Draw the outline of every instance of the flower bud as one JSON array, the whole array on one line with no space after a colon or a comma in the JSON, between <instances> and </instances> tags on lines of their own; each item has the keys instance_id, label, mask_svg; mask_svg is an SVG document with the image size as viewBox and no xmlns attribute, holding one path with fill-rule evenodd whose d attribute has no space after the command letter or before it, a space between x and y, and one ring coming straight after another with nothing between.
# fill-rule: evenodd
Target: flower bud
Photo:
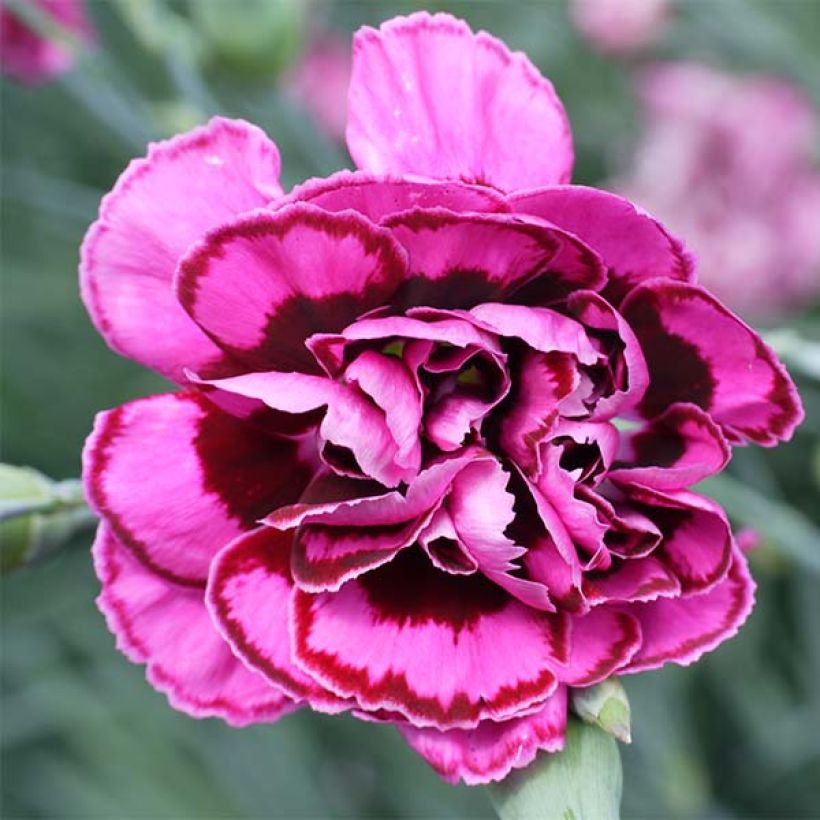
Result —
<instances>
[{"instance_id":1,"label":"flower bud","mask_svg":"<svg viewBox=\"0 0 820 820\"><path fill-rule=\"evenodd\" d=\"M612 677L594 686L571 689L571 702L575 713L586 722L595 724L612 736L625 743L631 743L630 705L625 691L618 678Z\"/></svg>"}]
</instances>

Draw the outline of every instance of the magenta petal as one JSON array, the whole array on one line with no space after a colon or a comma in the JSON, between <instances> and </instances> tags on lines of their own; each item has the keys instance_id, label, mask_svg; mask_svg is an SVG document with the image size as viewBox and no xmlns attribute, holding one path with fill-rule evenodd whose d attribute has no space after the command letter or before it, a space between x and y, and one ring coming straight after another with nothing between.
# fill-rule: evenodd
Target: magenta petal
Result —
<instances>
[{"instance_id":1,"label":"magenta petal","mask_svg":"<svg viewBox=\"0 0 820 820\"><path fill-rule=\"evenodd\" d=\"M417 726L473 728L483 719L505 720L544 700L555 691L556 681L552 671L558 638L550 615L537 615L480 574L461 576L442 572L432 565L423 551L412 547L399 553L392 562L345 584L338 592L312 595L297 590L293 602L295 660L312 676L341 697L352 697L367 711L384 709L400 713Z\"/></svg>"},{"instance_id":2,"label":"magenta petal","mask_svg":"<svg viewBox=\"0 0 820 820\"><path fill-rule=\"evenodd\" d=\"M585 577L583 587L584 595L591 604L596 605L618 601L624 602L650 601L660 597L678 597L681 592L681 585L674 573L660 560L653 555L620 561L608 570L593 578L589 573Z\"/></svg>"},{"instance_id":3,"label":"magenta petal","mask_svg":"<svg viewBox=\"0 0 820 820\"><path fill-rule=\"evenodd\" d=\"M523 288L536 289L543 302L554 300L570 290L599 286L603 281L603 271L597 258L577 239L558 228L536 221L529 222L503 214L463 214L437 208L416 209L386 218L383 222L409 254L409 278L403 284L394 301L403 307L426 306L441 308L469 308L481 303L498 300Z\"/></svg>"},{"instance_id":4,"label":"magenta petal","mask_svg":"<svg viewBox=\"0 0 820 820\"><path fill-rule=\"evenodd\" d=\"M581 186L556 186L533 191L523 191L509 198L514 211L545 219L576 235L600 255L609 273L609 282L603 294L616 305L633 286L648 278L661 277L685 281L694 281L693 262L679 241L670 235L662 225L627 200L602 190Z\"/></svg>"},{"instance_id":5,"label":"magenta petal","mask_svg":"<svg viewBox=\"0 0 820 820\"><path fill-rule=\"evenodd\" d=\"M363 392L354 385L344 385L323 377L294 372L288 373L269 372L248 374L206 382L225 391L262 401L269 407L283 412L300 414L326 407L319 431L323 440L351 452L362 471L387 486L394 486L413 477L419 468L408 459L399 460L400 446L393 437L384 412Z\"/></svg>"},{"instance_id":6,"label":"magenta petal","mask_svg":"<svg viewBox=\"0 0 820 820\"><path fill-rule=\"evenodd\" d=\"M180 586L151 572L118 541L106 524L101 523L93 549L95 569L103 585L97 602L117 640L117 646L133 662L147 664L147 677L154 687L165 693L173 706L195 717L219 717L236 726L273 721L298 706L292 699L255 672L248 669L237 659L212 622L204 601L204 589Z\"/></svg>"},{"instance_id":7,"label":"magenta petal","mask_svg":"<svg viewBox=\"0 0 820 820\"><path fill-rule=\"evenodd\" d=\"M731 451L719 428L703 410L692 404L676 404L671 406L660 416L640 430L624 436L620 459L608 474L609 478L620 483L634 483L661 490L683 489L721 471L730 458Z\"/></svg>"},{"instance_id":8,"label":"magenta petal","mask_svg":"<svg viewBox=\"0 0 820 820\"><path fill-rule=\"evenodd\" d=\"M641 621L629 612L620 612L608 607L597 607L584 615L571 617L571 653L565 668L556 669L560 682L573 686L586 686L600 682L625 667L642 645Z\"/></svg>"},{"instance_id":9,"label":"magenta petal","mask_svg":"<svg viewBox=\"0 0 820 820\"><path fill-rule=\"evenodd\" d=\"M642 646L622 673L632 673L660 667L668 662L689 665L730 637L735 636L753 608L755 585L749 573L745 557L735 551L731 568L724 580L704 593L673 599L662 598L652 602L631 604L626 610L640 621L643 635Z\"/></svg>"},{"instance_id":10,"label":"magenta petal","mask_svg":"<svg viewBox=\"0 0 820 820\"><path fill-rule=\"evenodd\" d=\"M363 172L343 170L325 179L313 179L296 187L282 202L300 201L311 203L325 210L334 212L350 209L357 211L376 223L388 216L415 208L441 207L454 212L496 213L509 211L505 197L495 190L482 185L471 185L456 181L443 182L435 180L407 179L398 176L390 177L378 176Z\"/></svg>"},{"instance_id":11,"label":"magenta petal","mask_svg":"<svg viewBox=\"0 0 820 820\"><path fill-rule=\"evenodd\" d=\"M273 211L255 211L215 230L186 254L177 270L176 287L180 302L196 322L225 350L233 354L251 369L316 372L316 363L303 342L315 332L338 332L362 313L386 303L406 275L405 253L388 232L354 212L330 213L310 205L299 203Z\"/></svg>"},{"instance_id":12,"label":"magenta petal","mask_svg":"<svg viewBox=\"0 0 820 820\"><path fill-rule=\"evenodd\" d=\"M459 538L451 517L445 507L440 507L435 512L429 523L418 536L418 544L424 549L434 566L443 571L455 574L474 574L478 569L478 564L476 560L469 552Z\"/></svg>"},{"instance_id":13,"label":"magenta petal","mask_svg":"<svg viewBox=\"0 0 820 820\"><path fill-rule=\"evenodd\" d=\"M173 294L172 280L177 263L187 248L209 230L250 209L261 207L280 194L278 150L261 130L244 122L215 118L205 126L149 147L147 158L133 161L102 202L99 218L89 230L82 246L80 267L82 296L96 327L113 349L180 382L184 382L183 367L196 369L221 360L225 355L188 317Z\"/></svg>"},{"instance_id":14,"label":"magenta petal","mask_svg":"<svg viewBox=\"0 0 820 820\"><path fill-rule=\"evenodd\" d=\"M293 698L308 700L311 706L322 711L337 712L348 708L344 702L320 686L293 663L291 657L288 606L294 587L290 572L290 558L292 535L264 527L248 533L228 545L214 560L208 582L206 601L215 623L230 646L243 661Z\"/></svg>"},{"instance_id":15,"label":"magenta petal","mask_svg":"<svg viewBox=\"0 0 820 820\"><path fill-rule=\"evenodd\" d=\"M391 20L376 30L365 26L355 35L353 69L349 95L348 148L358 167L377 173L394 173L481 183L508 190L569 181L573 160L572 142L566 114L551 84L541 76L523 53L510 53L502 43L484 32L474 34L465 23L446 14L419 13Z\"/></svg>"},{"instance_id":16,"label":"magenta petal","mask_svg":"<svg viewBox=\"0 0 820 820\"><path fill-rule=\"evenodd\" d=\"M544 703L540 709L532 714L499 722L484 719L475 729L452 729L444 731L429 728L423 729L401 723L396 725L410 746L425 759L444 780L453 783L461 781L471 786L501 780L514 769L529 766L539 751L556 752L563 748L567 716L567 687L561 686Z\"/></svg>"},{"instance_id":17,"label":"magenta petal","mask_svg":"<svg viewBox=\"0 0 820 820\"><path fill-rule=\"evenodd\" d=\"M803 417L803 410L794 385L774 353L751 328L734 315L707 292L697 286L655 279L635 288L624 302L622 312L641 342L650 374L650 384L640 406L641 413L648 418L655 417L675 402L690 402L706 410L734 442L747 439L764 446L773 446L780 440L788 440Z\"/></svg>"},{"instance_id":18,"label":"magenta petal","mask_svg":"<svg viewBox=\"0 0 820 820\"><path fill-rule=\"evenodd\" d=\"M99 415L84 452L84 477L88 499L109 524L116 536L156 573L182 584L204 584L211 559L226 543L251 528L264 515L299 498L312 475L312 467L301 459L296 442L271 438L219 410L197 393L176 393L137 400Z\"/></svg>"}]
</instances>

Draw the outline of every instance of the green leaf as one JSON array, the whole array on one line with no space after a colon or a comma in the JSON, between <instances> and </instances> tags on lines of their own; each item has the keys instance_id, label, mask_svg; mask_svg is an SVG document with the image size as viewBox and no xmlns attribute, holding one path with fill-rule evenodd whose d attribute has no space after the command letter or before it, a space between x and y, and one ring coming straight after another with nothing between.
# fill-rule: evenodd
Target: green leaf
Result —
<instances>
[{"instance_id":1,"label":"green leaf","mask_svg":"<svg viewBox=\"0 0 820 820\"><path fill-rule=\"evenodd\" d=\"M622 788L622 770L617 741L597 727L572 718L568 721L565 750L557 754L541 754L529 768L513 773L501 782L490 787L490 797L501 820L619 820Z\"/></svg>"}]
</instances>

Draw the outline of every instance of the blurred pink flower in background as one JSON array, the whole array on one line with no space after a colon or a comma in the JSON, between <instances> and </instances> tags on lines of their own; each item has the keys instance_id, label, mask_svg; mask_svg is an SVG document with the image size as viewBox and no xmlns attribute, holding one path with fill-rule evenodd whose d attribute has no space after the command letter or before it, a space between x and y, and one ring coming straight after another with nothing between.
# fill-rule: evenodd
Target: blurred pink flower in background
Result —
<instances>
[{"instance_id":1,"label":"blurred pink flower in background","mask_svg":"<svg viewBox=\"0 0 820 820\"><path fill-rule=\"evenodd\" d=\"M74 63L74 55L69 44L39 34L31 26L0 0L0 63L3 73L23 83L34 84L45 82L69 70ZM46 15L58 26L84 44L94 41L94 31L89 19L84 0L25 0L24 5L30 6L33 12Z\"/></svg>"},{"instance_id":2,"label":"blurred pink flower in background","mask_svg":"<svg viewBox=\"0 0 820 820\"><path fill-rule=\"evenodd\" d=\"M733 308L752 318L773 318L816 297L820 291L820 177L812 158L817 115L810 101L791 83L769 76L735 76L695 63L655 65L644 73L639 84L639 95L645 110L646 126L630 172L617 188L684 236L697 257L700 282Z\"/></svg>"},{"instance_id":3,"label":"blurred pink flower in background","mask_svg":"<svg viewBox=\"0 0 820 820\"><path fill-rule=\"evenodd\" d=\"M670 4L668 0L572 0L570 7L571 18L579 31L596 49L613 54L626 54L650 46L660 35L666 23Z\"/></svg>"},{"instance_id":4,"label":"blurred pink flower in background","mask_svg":"<svg viewBox=\"0 0 820 820\"><path fill-rule=\"evenodd\" d=\"M309 44L285 79L285 86L292 96L307 109L321 129L331 138L341 142L344 138L347 116L347 92L350 81L351 67L350 45L342 36L330 33L324 33Z\"/></svg>"}]
</instances>

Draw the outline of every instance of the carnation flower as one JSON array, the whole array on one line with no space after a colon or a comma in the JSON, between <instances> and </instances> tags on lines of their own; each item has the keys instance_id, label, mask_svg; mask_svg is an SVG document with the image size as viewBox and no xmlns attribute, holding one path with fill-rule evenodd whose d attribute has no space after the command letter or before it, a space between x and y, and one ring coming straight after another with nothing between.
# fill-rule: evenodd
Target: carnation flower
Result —
<instances>
[{"instance_id":1,"label":"carnation flower","mask_svg":"<svg viewBox=\"0 0 820 820\"><path fill-rule=\"evenodd\" d=\"M647 122L630 171L617 184L619 189L686 236L688 245L697 256L699 280L724 302L747 317L768 320L802 307L820 295L820 176L813 156L817 130L817 112L811 101L792 83L767 75L733 75L696 63L655 64L642 74L638 89Z\"/></svg>"},{"instance_id":2,"label":"carnation flower","mask_svg":"<svg viewBox=\"0 0 820 820\"><path fill-rule=\"evenodd\" d=\"M68 71L73 66L74 58L71 50L67 44L42 35L31 28L29 24L0 0L0 54L2 58L2 71L17 81L29 84L42 83ZM22 0L31 7L33 12L42 14L82 42L89 43L94 40L94 31L88 18L84 0Z\"/></svg>"},{"instance_id":3,"label":"carnation flower","mask_svg":"<svg viewBox=\"0 0 820 820\"><path fill-rule=\"evenodd\" d=\"M219 716L236 726L269 721L300 706L393 724L446 780L487 783L563 745L568 687L586 687L609 677L694 660L737 632L752 607L753 582L721 508L689 487L725 466L732 446L750 441L769 447L790 436L802 413L793 385L775 356L751 329L696 284L690 256L659 223L621 197L569 183L573 149L565 112L552 87L522 54L448 16L419 13L355 35L347 141L359 170L310 181L283 195L276 148L257 127L223 119L150 148L147 158L133 162L104 201L82 249L82 291L95 325L113 348L178 382L179 392L142 399L99 415L85 451L84 473L89 497L102 519L93 553L103 588L99 602L120 647L176 707L194 716Z\"/></svg>"},{"instance_id":4,"label":"carnation flower","mask_svg":"<svg viewBox=\"0 0 820 820\"><path fill-rule=\"evenodd\" d=\"M667 24L670 11L671 0L570 0L570 13L575 26L588 42L600 51L614 55L627 55L652 45L659 38Z\"/></svg>"}]
</instances>

